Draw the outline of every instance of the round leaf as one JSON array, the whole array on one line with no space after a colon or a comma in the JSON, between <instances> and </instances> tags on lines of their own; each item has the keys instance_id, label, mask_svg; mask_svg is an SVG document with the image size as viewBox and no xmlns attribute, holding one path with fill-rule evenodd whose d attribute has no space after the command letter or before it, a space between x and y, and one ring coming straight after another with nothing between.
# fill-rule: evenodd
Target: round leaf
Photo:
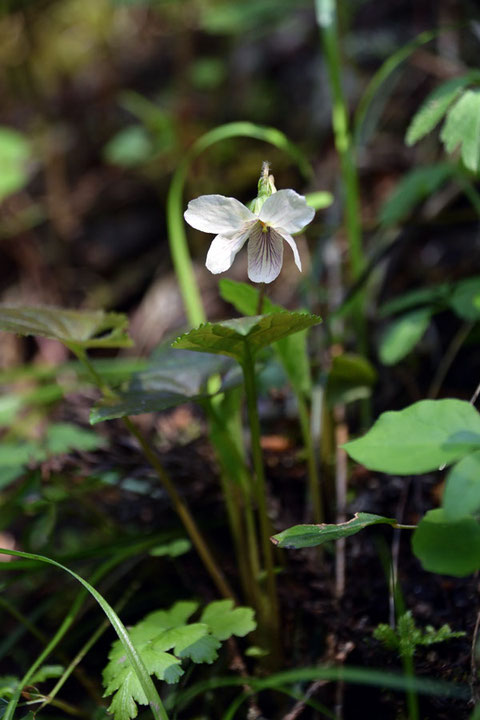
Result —
<instances>
[{"instance_id":1,"label":"round leaf","mask_svg":"<svg viewBox=\"0 0 480 720\"><path fill-rule=\"evenodd\" d=\"M477 512L480 508L480 451L465 457L452 468L448 475L442 502L444 511L449 520L456 520L460 518Z\"/></svg>"},{"instance_id":2,"label":"round leaf","mask_svg":"<svg viewBox=\"0 0 480 720\"><path fill-rule=\"evenodd\" d=\"M438 469L440 466L453 463L471 452L480 449L480 415L470 403L454 399L420 401L400 411L383 413L370 430L361 438L348 443L344 446L349 455L358 462L373 470L404 475L421 473Z\"/></svg>"},{"instance_id":3,"label":"round leaf","mask_svg":"<svg viewBox=\"0 0 480 720\"><path fill-rule=\"evenodd\" d=\"M437 509L427 512L414 533L412 540L413 551L426 571L461 577L471 574L480 568L480 525L471 517L467 517L454 521L449 521L443 509Z\"/></svg>"}]
</instances>

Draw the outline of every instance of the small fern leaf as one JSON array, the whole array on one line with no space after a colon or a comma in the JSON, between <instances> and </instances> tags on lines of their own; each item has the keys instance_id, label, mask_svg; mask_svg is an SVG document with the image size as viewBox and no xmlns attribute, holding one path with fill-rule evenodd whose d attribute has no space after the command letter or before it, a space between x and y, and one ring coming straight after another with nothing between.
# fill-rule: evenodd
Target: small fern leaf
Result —
<instances>
[{"instance_id":1,"label":"small fern leaf","mask_svg":"<svg viewBox=\"0 0 480 720\"><path fill-rule=\"evenodd\" d=\"M470 74L465 76L451 80L438 87L430 94L412 119L406 134L405 141L408 146L412 146L435 128L442 119L450 106L457 98L460 95L461 89L471 82Z\"/></svg>"},{"instance_id":2,"label":"small fern leaf","mask_svg":"<svg viewBox=\"0 0 480 720\"><path fill-rule=\"evenodd\" d=\"M480 91L466 90L449 112L440 136L447 153L453 153L459 145L464 166L476 173L480 170Z\"/></svg>"},{"instance_id":3,"label":"small fern leaf","mask_svg":"<svg viewBox=\"0 0 480 720\"><path fill-rule=\"evenodd\" d=\"M234 635L241 637L245 636L256 628L256 623L254 619L254 612L251 608L243 607L233 608L233 601L228 599L216 601L209 604L202 613L201 621L209 625L211 633L219 640L225 640Z\"/></svg>"}]
</instances>

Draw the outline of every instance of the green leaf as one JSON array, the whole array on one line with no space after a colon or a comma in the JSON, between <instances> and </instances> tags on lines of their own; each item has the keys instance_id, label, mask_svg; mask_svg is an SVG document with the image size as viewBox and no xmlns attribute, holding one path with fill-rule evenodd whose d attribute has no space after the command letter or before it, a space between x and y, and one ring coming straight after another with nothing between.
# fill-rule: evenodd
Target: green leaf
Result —
<instances>
[{"instance_id":1,"label":"green leaf","mask_svg":"<svg viewBox=\"0 0 480 720\"><path fill-rule=\"evenodd\" d=\"M404 475L419 474L437 469L441 466L455 462L464 456L480 448L480 415L469 402L453 399L419 401L403 410L383 413L368 432L361 438L347 443L344 447L349 455L358 462L373 470Z\"/></svg>"},{"instance_id":2,"label":"green leaf","mask_svg":"<svg viewBox=\"0 0 480 720\"><path fill-rule=\"evenodd\" d=\"M326 392L326 399L330 408L340 403L346 404L353 401L367 397L371 394L371 390L377 379L377 374L375 369L367 359L361 356L348 353L344 353L333 358L332 365L327 377Z\"/></svg>"},{"instance_id":3,"label":"green leaf","mask_svg":"<svg viewBox=\"0 0 480 720\"><path fill-rule=\"evenodd\" d=\"M277 341L321 322L320 317L313 315L283 311L265 315L233 319L214 324L207 323L181 336L173 343L172 347L214 353L223 354L242 362L247 349L252 353L256 353L261 349Z\"/></svg>"},{"instance_id":4,"label":"green leaf","mask_svg":"<svg viewBox=\"0 0 480 720\"><path fill-rule=\"evenodd\" d=\"M464 517L458 520L449 521L443 509L436 509L428 512L421 521L413 535L412 544L414 554L420 561L425 570L436 573L451 575L457 577L463 577L471 574L480 568L480 525L471 517Z\"/></svg>"},{"instance_id":5,"label":"green leaf","mask_svg":"<svg viewBox=\"0 0 480 720\"><path fill-rule=\"evenodd\" d=\"M450 299L450 306L459 317L470 322L474 322L480 319L480 276L474 276L460 282L454 286L453 293Z\"/></svg>"},{"instance_id":6,"label":"green leaf","mask_svg":"<svg viewBox=\"0 0 480 720\"><path fill-rule=\"evenodd\" d=\"M406 144L410 146L414 144L434 129L441 120L450 106L459 95L462 89L472 81L470 74L465 76L447 81L435 89L427 98L412 119L407 131L405 140Z\"/></svg>"},{"instance_id":7,"label":"green leaf","mask_svg":"<svg viewBox=\"0 0 480 720\"><path fill-rule=\"evenodd\" d=\"M103 154L107 162L123 167L135 167L145 163L152 157L154 150L152 141L148 133L145 128L139 125L135 125L123 129L113 136L105 146L103 150Z\"/></svg>"},{"instance_id":8,"label":"green leaf","mask_svg":"<svg viewBox=\"0 0 480 720\"><path fill-rule=\"evenodd\" d=\"M32 335L56 339L67 345L76 345L84 348L97 347L111 348L132 346L132 342L126 333L128 320L125 315L114 313L107 313L101 310L84 312L50 307L10 307L0 306L0 330L21 335Z\"/></svg>"},{"instance_id":9,"label":"green leaf","mask_svg":"<svg viewBox=\"0 0 480 720\"><path fill-rule=\"evenodd\" d=\"M442 505L446 516L449 520L457 520L463 516L477 513L480 509L480 452L475 452L461 459L449 472L447 479L442 501Z\"/></svg>"},{"instance_id":10,"label":"green leaf","mask_svg":"<svg viewBox=\"0 0 480 720\"><path fill-rule=\"evenodd\" d=\"M391 322L384 333L381 340L379 348L379 355L381 362L385 365L394 365L404 358L413 349L423 336L430 323L432 313L432 309L427 307L416 310L406 314L402 315Z\"/></svg>"},{"instance_id":11,"label":"green leaf","mask_svg":"<svg viewBox=\"0 0 480 720\"><path fill-rule=\"evenodd\" d=\"M311 381L310 362L307 345L307 331L299 331L272 344L273 348L280 360L290 382L297 392L309 395L311 390ZM251 285L222 278L219 283L220 294L225 301L231 303L237 311L245 315L254 315L257 309L258 301L258 290ZM271 302L267 297L263 299L263 312L268 313L274 313L285 312L284 308Z\"/></svg>"},{"instance_id":12,"label":"green leaf","mask_svg":"<svg viewBox=\"0 0 480 720\"><path fill-rule=\"evenodd\" d=\"M318 192L307 193L305 197L307 205L308 205L316 210L324 209L332 205L334 201L334 197L331 193L324 191L316 191Z\"/></svg>"},{"instance_id":13,"label":"green leaf","mask_svg":"<svg viewBox=\"0 0 480 720\"><path fill-rule=\"evenodd\" d=\"M464 166L476 173L480 168L480 91L466 90L449 112L440 136L447 153L453 153L459 145Z\"/></svg>"},{"instance_id":14,"label":"green leaf","mask_svg":"<svg viewBox=\"0 0 480 720\"><path fill-rule=\"evenodd\" d=\"M186 538L179 538L170 542L159 545L151 549L149 554L154 557L159 557L168 556L174 558L189 552L192 546L190 541Z\"/></svg>"},{"instance_id":15,"label":"green leaf","mask_svg":"<svg viewBox=\"0 0 480 720\"><path fill-rule=\"evenodd\" d=\"M30 684L33 685L44 682L49 679L61 677L65 668L61 665L43 665L35 672L30 680Z\"/></svg>"},{"instance_id":16,"label":"green leaf","mask_svg":"<svg viewBox=\"0 0 480 720\"><path fill-rule=\"evenodd\" d=\"M389 301L381 306L379 313L380 317L386 317L392 314L409 310L418 306L427 305L433 305L441 307L449 301L452 288L451 284L446 283L434 286L411 291Z\"/></svg>"},{"instance_id":17,"label":"green leaf","mask_svg":"<svg viewBox=\"0 0 480 720\"><path fill-rule=\"evenodd\" d=\"M220 640L225 640L233 635L243 637L254 630L256 627L256 623L254 619L254 612L251 608L245 607L240 607L234 608L233 600L227 599L211 602L204 610L200 618L201 622L208 625L213 636Z\"/></svg>"},{"instance_id":18,"label":"green leaf","mask_svg":"<svg viewBox=\"0 0 480 720\"><path fill-rule=\"evenodd\" d=\"M45 444L48 454L55 455L66 453L72 450L81 451L93 451L105 446L105 439L98 434L70 423L55 423L50 425L47 430Z\"/></svg>"},{"instance_id":19,"label":"green leaf","mask_svg":"<svg viewBox=\"0 0 480 720\"><path fill-rule=\"evenodd\" d=\"M301 525L293 526L275 535L271 538L272 542L279 547L289 549L296 549L317 546L329 541L333 541L353 535L367 527L373 525L382 524L397 525L397 520L368 513L359 512L350 521L339 524L327 524Z\"/></svg>"},{"instance_id":20,"label":"green leaf","mask_svg":"<svg viewBox=\"0 0 480 720\"><path fill-rule=\"evenodd\" d=\"M380 210L379 221L383 227L389 227L400 223L408 217L420 202L428 198L455 173L455 169L452 165L445 163L413 169L402 178Z\"/></svg>"},{"instance_id":21,"label":"green leaf","mask_svg":"<svg viewBox=\"0 0 480 720\"><path fill-rule=\"evenodd\" d=\"M10 195L20 190L27 184L30 175L29 162L31 159L31 147L29 142L25 136L19 132L9 127L0 126L0 202Z\"/></svg>"},{"instance_id":22,"label":"green leaf","mask_svg":"<svg viewBox=\"0 0 480 720\"><path fill-rule=\"evenodd\" d=\"M157 412L206 397L209 378L213 375L226 373L233 365L232 360L224 357L215 357L207 353L198 353L193 356L191 352L174 350L169 345L160 347L147 369L134 374L127 389L117 391L115 398L104 398L95 405L90 414L90 422L94 424L102 421L150 412Z\"/></svg>"}]
</instances>

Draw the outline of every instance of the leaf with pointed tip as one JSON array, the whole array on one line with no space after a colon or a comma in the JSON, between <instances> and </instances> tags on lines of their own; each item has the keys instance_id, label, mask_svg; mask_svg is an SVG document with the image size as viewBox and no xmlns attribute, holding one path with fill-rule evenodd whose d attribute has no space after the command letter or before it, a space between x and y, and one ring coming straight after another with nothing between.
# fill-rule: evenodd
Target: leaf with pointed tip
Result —
<instances>
[{"instance_id":1,"label":"leaf with pointed tip","mask_svg":"<svg viewBox=\"0 0 480 720\"><path fill-rule=\"evenodd\" d=\"M202 623L207 623L213 636L220 640L225 640L234 635L242 637L253 631L256 627L256 623L254 619L254 612L251 608L245 607L240 607L234 608L233 600L227 599L212 602L205 608L200 619Z\"/></svg>"},{"instance_id":2,"label":"leaf with pointed tip","mask_svg":"<svg viewBox=\"0 0 480 720\"><path fill-rule=\"evenodd\" d=\"M367 527L373 525L381 524L396 525L397 521L394 519L367 513L360 512L355 514L350 521L338 524L327 524L301 525L293 526L275 535L271 538L272 542L280 548L295 549L317 546L329 541L334 541L357 533Z\"/></svg>"},{"instance_id":3,"label":"leaf with pointed tip","mask_svg":"<svg viewBox=\"0 0 480 720\"><path fill-rule=\"evenodd\" d=\"M480 91L466 90L449 111L440 136L447 153L452 154L459 145L461 157L465 166L473 172L478 172L480 168Z\"/></svg>"},{"instance_id":4,"label":"leaf with pointed tip","mask_svg":"<svg viewBox=\"0 0 480 720\"><path fill-rule=\"evenodd\" d=\"M443 283L438 285L419 289L408 292L387 302L381 306L379 313L380 317L386 317L395 313L413 309L425 305L432 305L441 308L447 303L451 295L452 287L450 283Z\"/></svg>"},{"instance_id":5,"label":"leaf with pointed tip","mask_svg":"<svg viewBox=\"0 0 480 720\"><path fill-rule=\"evenodd\" d=\"M307 347L307 331L303 330L275 342L271 345L280 359L289 380L297 392L309 395L311 391L311 379L310 364ZM245 315L254 315L258 304L259 290L245 283L233 281L229 279L222 279L219 283L220 294L224 300L231 303L237 311ZM271 302L268 298L263 298L263 311L267 313L273 313L284 312L284 308Z\"/></svg>"},{"instance_id":6,"label":"leaf with pointed tip","mask_svg":"<svg viewBox=\"0 0 480 720\"><path fill-rule=\"evenodd\" d=\"M379 355L381 362L385 365L394 365L408 355L421 339L429 326L433 310L429 307L418 309L402 315L392 321L388 326L382 337L379 348Z\"/></svg>"},{"instance_id":7,"label":"leaf with pointed tip","mask_svg":"<svg viewBox=\"0 0 480 720\"><path fill-rule=\"evenodd\" d=\"M448 109L458 97L462 89L472 81L472 76L468 74L459 78L455 78L444 83L435 89L426 99L412 119L407 131L405 140L406 144L410 146L414 144L434 129L444 116Z\"/></svg>"},{"instance_id":8,"label":"leaf with pointed tip","mask_svg":"<svg viewBox=\"0 0 480 720\"><path fill-rule=\"evenodd\" d=\"M480 569L480 526L476 520L470 516L463 517L456 520L449 520L444 509L429 510L419 524L412 537L412 545L414 554L420 561L425 570L432 572L460 577L464 577L473 573Z\"/></svg>"},{"instance_id":9,"label":"leaf with pointed tip","mask_svg":"<svg viewBox=\"0 0 480 720\"><path fill-rule=\"evenodd\" d=\"M420 401L402 410L383 413L368 432L362 437L347 443L344 447L350 457L372 470L403 475L419 474L437 469L442 465L451 464L466 455L480 449L480 415L470 403L454 399Z\"/></svg>"},{"instance_id":10,"label":"leaf with pointed tip","mask_svg":"<svg viewBox=\"0 0 480 720\"><path fill-rule=\"evenodd\" d=\"M379 219L382 226L386 228L400 223L406 219L422 201L428 198L448 180L454 175L455 169L450 163L444 163L415 168L404 175L380 210Z\"/></svg>"},{"instance_id":11,"label":"leaf with pointed tip","mask_svg":"<svg viewBox=\"0 0 480 720\"><path fill-rule=\"evenodd\" d=\"M10 307L0 306L0 331L14 333L20 335L31 335L50 338L58 340L66 345L74 345L86 348L107 348L128 347L133 344L126 332L128 320L125 315L114 313L107 313L102 310L85 312L51 307Z\"/></svg>"},{"instance_id":12,"label":"leaf with pointed tip","mask_svg":"<svg viewBox=\"0 0 480 720\"><path fill-rule=\"evenodd\" d=\"M306 329L321 322L321 318L315 315L283 311L266 315L246 317L215 323L207 323L181 336L173 343L172 347L218 354L223 354L242 362L247 350L254 354L263 348L290 335Z\"/></svg>"}]
</instances>

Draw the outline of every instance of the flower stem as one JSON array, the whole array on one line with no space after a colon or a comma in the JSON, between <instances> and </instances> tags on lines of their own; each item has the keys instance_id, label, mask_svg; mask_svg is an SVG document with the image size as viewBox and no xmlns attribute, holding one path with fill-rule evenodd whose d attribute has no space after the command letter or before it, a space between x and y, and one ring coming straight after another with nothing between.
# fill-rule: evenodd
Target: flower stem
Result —
<instances>
[{"instance_id":1,"label":"flower stem","mask_svg":"<svg viewBox=\"0 0 480 720\"><path fill-rule=\"evenodd\" d=\"M254 362L251 352L246 344L243 359L241 364L244 378L247 407L251 438L251 451L255 476L254 487L256 501L260 518L260 527L261 543L267 579L267 590L269 603L268 616L264 619L267 621L273 648L278 639L279 621L279 614L273 558L273 549L270 540L270 525L267 512L266 491L266 486L261 445L261 435L257 404L257 394L255 376Z\"/></svg>"},{"instance_id":2,"label":"flower stem","mask_svg":"<svg viewBox=\"0 0 480 720\"><path fill-rule=\"evenodd\" d=\"M298 410L301 430L305 451L307 458L308 478L310 494L310 500L312 504L313 518L315 523L319 524L324 522L324 516L323 505L320 487L320 481L318 469L318 464L313 443L310 422L310 415L305 398L299 393L297 393Z\"/></svg>"}]
</instances>

